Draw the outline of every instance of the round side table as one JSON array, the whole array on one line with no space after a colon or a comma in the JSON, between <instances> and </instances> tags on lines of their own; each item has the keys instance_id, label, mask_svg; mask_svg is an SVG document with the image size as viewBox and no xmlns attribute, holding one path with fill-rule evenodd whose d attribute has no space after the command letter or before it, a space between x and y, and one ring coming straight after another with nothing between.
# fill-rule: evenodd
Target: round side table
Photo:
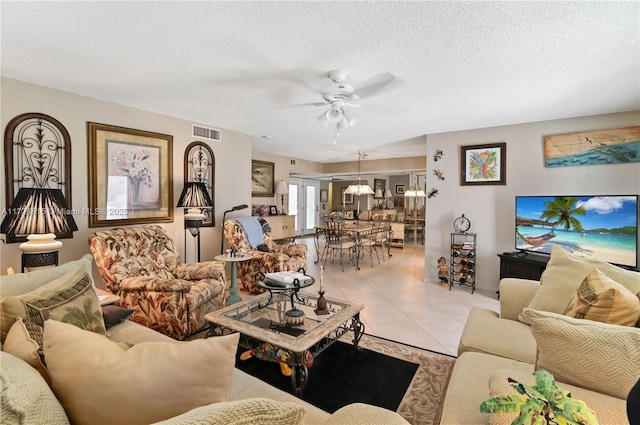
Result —
<instances>
[{"instance_id":1,"label":"round side table","mask_svg":"<svg viewBox=\"0 0 640 425\"><path fill-rule=\"evenodd\" d=\"M230 295L227 301L226 305L228 306L238 302L242 301L238 294L238 289L236 279L236 263L238 262L250 260L252 256L245 254L240 254L234 257L230 256L226 256L225 254L220 254L215 257L215 260L220 261L231 263L231 278Z\"/></svg>"}]
</instances>

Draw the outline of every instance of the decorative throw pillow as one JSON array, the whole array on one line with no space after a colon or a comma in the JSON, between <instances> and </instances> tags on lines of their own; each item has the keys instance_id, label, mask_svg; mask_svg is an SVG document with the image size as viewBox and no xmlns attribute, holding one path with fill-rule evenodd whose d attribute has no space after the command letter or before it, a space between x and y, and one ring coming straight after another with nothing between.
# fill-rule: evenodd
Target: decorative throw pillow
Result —
<instances>
[{"instance_id":1,"label":"decorative throw pillow","mask_svg":"<svg viewBox=\"0 0 640 425\"><path fill-rule=\"evenodd\" d=\"M525 309L523 313L531 324L532 333L537 343L538 349L535 370L544 369L555 376L556 380L620 398L624 400L640 375L640 329L573 318L554 313Z\"/></svg>"},{"instance_id":2,"label":"decorative throw pillow","mask_svg":"<svg viewBox=\"0 0 640 425\"><path fill-rule=\"evenodd\" d=\"M35 290L41 286L68 273L76 270L82 267L91 277L92 273L92 266L93 258L91 254L85 254L81 259L64 263L57 266L26 273L17 273L13 275L4 275L0 276L0 298L19 295Z\"/></svg>"},{"instance_id":3,"label":"decorative throw pillow","mask_svg":"<svg viewBox=\"0 0 640 425\"><path fill-rule=\"evenodd\" d=\"M4 351L24 361L38 371L48 384L50 384L50 378L39 354L39 344L31 338L24 323L21 318L17 318L16 322L12 326L8 333L3 346Z\"/></svg>"},{"instance_id":4,"label":"decorative throw pillow","mask_svg":"<svg viewBox=\"0 0 640 425\"><path fill-rule=\"evenodd\" d=\"M303 425L305 413L303 405L260 398L250 398L236 401L216 403L194 409L177 417L172 418L165 421L155 423L154 425L174 425L195 424L217 425L240 424Z\"/></svg>"},{"instance_id":5,"label":"decorative throw pillow","mask_svg":"<svg viewBox=\"0 0 640 425\"><path fill-rule=\"evenodd\" d=\"M66 322L82 328L106 335L106 330L100 304L96 293L92 286L92 280L83 268L78 268L31 292L17 296L4 298L1 302L2 335L6 337L6 334L18 317L22 318L32 339L42 346L42 336L44 321L50 319Z\"/></svg>"},{"instance_id":6,"label":"decorative throw pillow","mask_svg":"<svg viewBox=\"0 0 640 425\"><path fill-rule=\"evenodd\" d=\"M265 244L261 244L256 247L256 248L258 251L265 252L270 252L270 251L269 247Z\"/></svg>"},{"instance_id":7,"label":"decorative throw pillow","mask_svg":"<svg viewBox=\"0 0 640 425\"><path fill-rule=\"evenodd\" d=\"M594 269L583 281L571 300L564 314L576 318L626 326L634 326L640 316L640 300L630 291L623 286L609 278L598 269Z\"/></svg>"},{"instance_id":8,"label":"decorative throw pillow","mask_svg":"<svg viewBox=\"0 0 640 425\"><path fill-rule=\"evenodd\" d=\"M558 245L554 245L548 264L541 277L541 285L527 305L528 308L541 311L547 311L562 314L566 309L575 292L585 278L593 269L597 268L610 278L621 284L634 293L640 291L640 273L629 271L595 259L586 259L570 254ZM518 318L521 322L528 323L521 313Z\"/></svg>"},{"instance_id":9,"label":"decorative throw pillow","mask_svg":"<svg viewBox=\"0 0 640 425\"><path fill-rule=\"evenodd\" d=\"M135 311L121 307L113 305L107 305L102 307L102 312L104 320L105 326L108 329L128 319Z\"/></svg>"},{"instance_id":10,"label":"decorative throw pillow","mask_svg":"<svg viewBox=\"0 0 640 425\"><path fill-rule=\"evenodd\" d=\"M83 330L65 323L49 320L45 323L44 340L44 353L54 392L74 424L116 423L121 425L147 423L168 419L197 407L226 400L234 367L239 334L195 340L183 343L165 342L144 342L125 350L104 336Z\"/></svg>"},{"instance_id":11,"label":"decorative throw pillow","mask_svg":"<svg viewBox=\"0 0 640 425\"><path fill-rule=\"evenodd\" d=\"M0 382L0 392L2 399L0 406L0 416L2 424L36 424L59 425L69 425L69 421L63 408L45 381L32 367L22 360L2 350L0 354L0 374L2 378Z\"/></svg>"}]
</instances>

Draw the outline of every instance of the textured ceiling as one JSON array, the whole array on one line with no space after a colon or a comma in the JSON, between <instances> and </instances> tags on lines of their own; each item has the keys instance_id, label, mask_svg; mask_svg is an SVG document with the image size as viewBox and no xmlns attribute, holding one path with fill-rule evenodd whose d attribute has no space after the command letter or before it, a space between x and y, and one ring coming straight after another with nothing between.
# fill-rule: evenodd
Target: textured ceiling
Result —
<instances>
[{"instance_id":1,"label":"textured ceiling","mask_svg":"<svg viewBox=\"0 0 640 425\"><path fill-rule=\"evenodd\" d=\"M322 162L354 161L358 150L366 151L371 159L425 155L424 134L640 109L640 2L138 2L0 2L1 23L1 75L252 135L255 150ZM359 123L342 131L334 145L332 132L315 119L326 109L309 104L323 100L315 90L330 84L326 74L333 69L346 69L353 85L387 71L399 80L374 96L362 100Z\"/></svg>"}]
</instances>

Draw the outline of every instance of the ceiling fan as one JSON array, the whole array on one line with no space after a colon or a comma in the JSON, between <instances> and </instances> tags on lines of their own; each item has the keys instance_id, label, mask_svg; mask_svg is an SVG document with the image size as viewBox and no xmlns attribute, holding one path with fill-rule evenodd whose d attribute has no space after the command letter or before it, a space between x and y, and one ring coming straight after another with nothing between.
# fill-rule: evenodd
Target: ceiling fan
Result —
<instances>
[{"instance_id":1,"label":"ceiling fan","mask_svg":"<svg viewBox=\"0 0 640 425\"><path fill-rule=\"evenodd\" d=\"M383 73L370 78L365 81L357 87L345 82L349 75L347 71L341 70L335 70L328 73L328 78L334 83L323 89L322 93L323 102L317 102L312 104L316 106L329 106L329 108L316 119L326 127L334 126L334 145L336 142L336 138L341 130L355 125L360 116L351 109L362 106L358 101L365 98L373 96L393 82L396 78L392 73Z\"/></svg>"}]
</instances>

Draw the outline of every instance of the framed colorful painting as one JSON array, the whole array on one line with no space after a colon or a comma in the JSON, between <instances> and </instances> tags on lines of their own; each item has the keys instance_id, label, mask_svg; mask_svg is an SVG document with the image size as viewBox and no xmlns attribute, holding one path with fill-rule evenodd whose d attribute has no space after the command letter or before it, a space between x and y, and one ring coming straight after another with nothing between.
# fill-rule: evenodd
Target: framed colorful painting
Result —
<instances>
[{"instance_id":1,"label":"framed colorful painting","mask_svg":"<svg viewBox=\"0 0 640 425\"><path fill-rule=\"evenodd\" d=\"M172 222L174 213L172 172L173 166L173 136L145 131L103 124L87 122L88 137L89 177L89 227L100 227L149 223Z\"/></svg>"},{"instance_id":2,"label":"framed colorful painting","mask_svg":"<svg viewBox=\"0 0 640 425\"><path fill-rule=\"evenodd\" d=\"M461 185L506 185L506 142L488 144L463 146L461 148Z\"/></svg>"}]
</instances>

